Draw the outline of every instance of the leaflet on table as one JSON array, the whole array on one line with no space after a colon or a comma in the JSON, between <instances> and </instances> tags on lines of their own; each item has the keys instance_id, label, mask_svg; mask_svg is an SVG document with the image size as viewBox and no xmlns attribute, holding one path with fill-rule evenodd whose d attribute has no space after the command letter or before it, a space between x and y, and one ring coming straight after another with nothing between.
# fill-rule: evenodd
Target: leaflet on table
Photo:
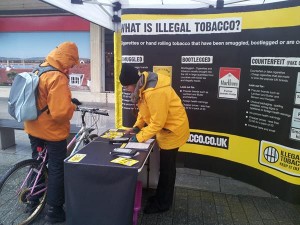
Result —
<instances>
[{"instance_id":1,"label":"leaflet on table","mask_svg":"<svg viewBox=\"0 0 300 225\"><path fill-rule=\"evenodd\" d=\"M118 129L112 129L108 130L105 134L100 137L110 139L119 138L121 137L125 134L122 132L118 131Z\"/></svg>"},{"instance_id":2,"label":"leaflet on table","mask_svg":"<svg viewBox=\"0 0 300 225\"><path fill-rule=\"evenodd\" d=\"M68 161L69 162L80 162L85 156L86 158L86 154L75 154L75 155L71 157Z\"/></svg>"},{"instance_id":3,"label":"leaflet on table","mask_svg":"<svg viewBox=\"0 0 300 225\"><path fill-rule=\"evenodd\" d=\"M145 149L145 150L149 148L150 144L154 141L154 139L151 139L147 140L148 141L142 143L136 142L131 142L127 143L127 146L126 144L125 148L140 149Z\"/></svg>"},{"instance_id":4,"label":"leaflet on table","mask_svg":"<svg viewBox=\"0 0 300 225\"><path fill-rule=\"evenodd\" d=\"M138 160L131 159L119 157L119 158L114 159L110 162L120 164L122 165L131 166L139 162L138 161Z\"/></svg>"}]
</instances>

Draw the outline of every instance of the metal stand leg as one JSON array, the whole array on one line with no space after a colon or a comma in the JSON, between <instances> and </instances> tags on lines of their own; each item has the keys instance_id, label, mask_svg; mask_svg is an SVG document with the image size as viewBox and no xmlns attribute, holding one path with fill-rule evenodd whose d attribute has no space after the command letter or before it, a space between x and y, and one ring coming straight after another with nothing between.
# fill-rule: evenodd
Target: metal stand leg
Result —
<instances>
[{"instance_id":1,"label":"metal stand leg","mask_svg":"<svg viewBox=\"0 0 300 225\"><path fill-rule=\"evenodd\" d=\"M150 157L148 157L147 164L147 189L149 189L149 183L150 169Z\"/></svg>"},{"instance_id":2,"label":"metal stand leg","mask_svg":"<svg viewBox=\"0 0 300 225\"><path fill-rule=\"evenodd\" d=\"M14 145L15 145L15 133L14 129L8 128L1 128L0 131L0 148L2 149L6 149Z\"/></svg>"}]
</instances>

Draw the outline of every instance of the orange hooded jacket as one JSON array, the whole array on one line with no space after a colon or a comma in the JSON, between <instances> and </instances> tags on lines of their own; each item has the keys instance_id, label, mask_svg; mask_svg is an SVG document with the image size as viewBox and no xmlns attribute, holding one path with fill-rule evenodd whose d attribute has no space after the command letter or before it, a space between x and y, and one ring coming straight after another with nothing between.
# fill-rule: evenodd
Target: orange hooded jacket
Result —
<instances>
[{"instance_id":1,"label":"orange hooded jacket","mask_svg":"<svg viewBox=\"0 0 300 225\"><path fill-rule=\"evenodd\" d=\"M37 104L39 109L41 109L48 105L48 109L39 116L37 120L27 121L24 123L25 131L32 136L49 141L60 141L65 139L68 137L70 129L70 121L77 106L71 102L71 92L69 88L69 79L68 75L64 74L64 71L70 69L79 62L78 50L76 44L69 42L64 42L50 52L46 58L45 62L40 65L45 66L51 65L60 71L52 71L46 72L39 78L38 93L38 99Z\"/></svg>"}]
</instances>

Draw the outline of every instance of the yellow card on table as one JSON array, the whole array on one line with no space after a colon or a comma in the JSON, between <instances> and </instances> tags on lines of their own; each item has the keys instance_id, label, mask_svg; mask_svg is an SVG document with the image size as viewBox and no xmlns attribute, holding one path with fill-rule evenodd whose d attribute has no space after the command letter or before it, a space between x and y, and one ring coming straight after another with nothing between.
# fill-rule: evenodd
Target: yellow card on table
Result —
<instances>
[{"instance_id":1,"label":"yellow card on table","mask_svg":"<svg viewBox=\"0 0 300 225\"><path fill-rule=\"evenodd\" d=\"M121 137L125 134L122 132L118 132L117 129L111 129L103 135L100 137L105 138L112 139Z\"/></svg>"},{"instance_id":2,"label":"yellow card on table","mask_svg":"<svg viewBox=\"0 0 300 225\"><path fill-rule=\"evenodd\" d=\"M76 154L67 161L69 162L79 162L87 155L85 154Z\"/></svg>"},{"instance_id":3,"label":"yellow card on table","mask_svg":"<svg viewBox=\"0 0 300 225\"><path fill-rule=\"evenodd\" d=\"M123 143L120 147L121 148L125 148L126 144L127 143Z\"/></svg>"},{"instance_id":4,"label":"yellow card on table","mask_svg":"<svg viewBox=\"0 0 300 225\"><path fill-rule=\"evenodd\" d=\"M139 161L137 160L125 158L119 157L111 161L113 163L117 163L122 165L131 166L137 163Z\"/></svg>"}]
</instances>

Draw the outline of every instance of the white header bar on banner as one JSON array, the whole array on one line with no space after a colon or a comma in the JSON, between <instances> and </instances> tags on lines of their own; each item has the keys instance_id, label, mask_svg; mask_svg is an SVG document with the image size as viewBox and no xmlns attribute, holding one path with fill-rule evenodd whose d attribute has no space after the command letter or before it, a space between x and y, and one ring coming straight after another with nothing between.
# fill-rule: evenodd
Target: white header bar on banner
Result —
<instances>
[{"instance_id":1,"label":"white header bar on banner","mask_svg":"<svg viewBox=\"0 0 300 225\"><path fill-rule=\"evenodd\" d=\"M185 19L175 20L177 19L169 20L126 20L122 22L122 35L149 35L172 34L200 34L223 33L232 33L241 32L242 22L242 18L220 18L216 19Z\"/></svg>"},{"instance_id":2,"label":"white header bar on banner","mask_svg":"<svg viewBox=\"0 0 300 225\"><path fill-rule=\"evenodd\" d=\"M292 57L251 57L251 65L254 66L273 66L290 67L300 67L300 58Z\"/></svg>"}]
</instances>

